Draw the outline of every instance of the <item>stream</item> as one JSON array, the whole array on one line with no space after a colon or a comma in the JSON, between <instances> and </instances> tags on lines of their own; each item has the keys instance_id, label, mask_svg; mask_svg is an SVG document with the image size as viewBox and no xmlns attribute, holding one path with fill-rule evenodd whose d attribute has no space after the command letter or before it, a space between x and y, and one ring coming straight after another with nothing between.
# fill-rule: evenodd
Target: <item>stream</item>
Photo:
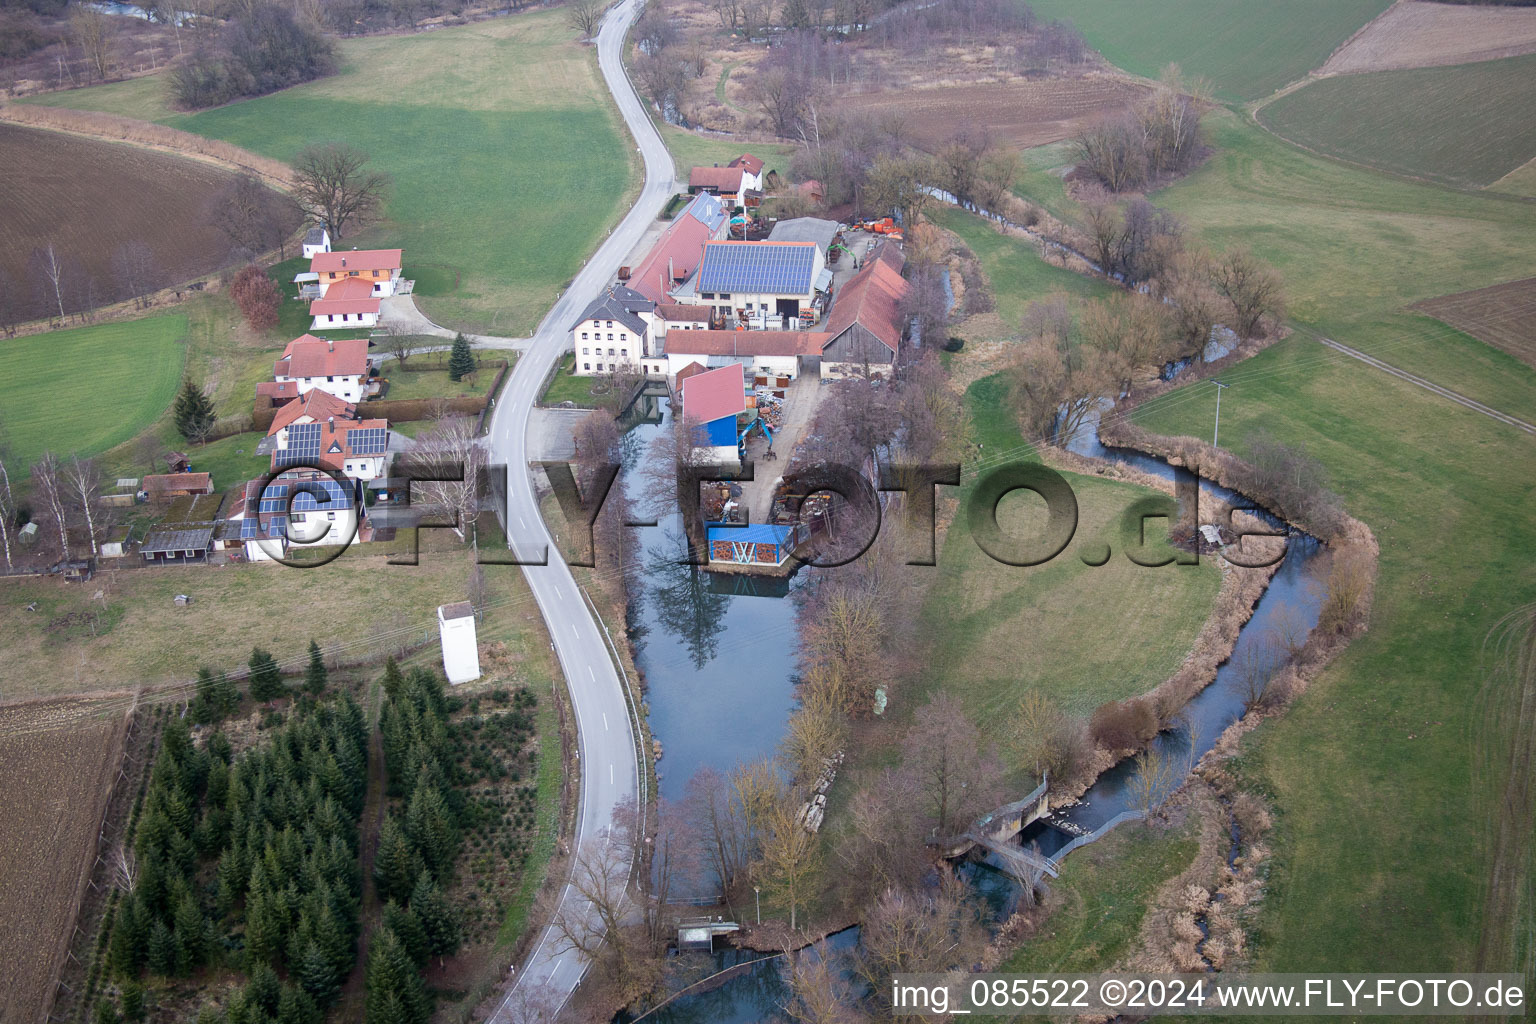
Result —
<instances>
[{"instance_id":1,"label":"stream","mask_svg":"<svg viewBox=\"0 0 1536 1024\"><path fill-rule=\"evenodd\" d=\"M782 581L713 574L674 564L681 550L681 527L675 519L638 532L645 552L630 617L630 634L646 683L652 735L662 743L660 796L680 800L694 771L707 766L721 771L775 751L793 707L796 636L795 602L785 599L804 583L807 573ZM1247 645L1262 643L1273 622L1285 614L1309 631L1317 622L1321 596L1307 569L1322 549L1317 539L1291 529L1284 560L1239 636L1231 658L1218 669L1216 679L1188 703L1174 726L1153 740L1173 772L1164 794L1180 785L1194 764L1244 711L1245 685L1238 668ZM691 981L730 967L755 964L704 991L688 992L643 1018L655 1024L783 1020L779 1010L790 994L782 959L730 949L677 957L677 974ZM1126 759L1105 771L1079 801L1030 826L1019 839L1049 856L1132 808L1133 759ZM1171 480L1174 469L1158 457L1104 446L1098 438L1099 413L1093 413L1068 444L1069 450ZM1016 882L983 861L959 865L962 873L1000 919L1011 911L1019 893ZM662 423L635 427L642 453L671 420L664 403ZM1202 492L1243 507L1253 503L1209 481L1201 481ZM830 947L849 951L857 945L857 927L829 939Z\"/></svg>"}]
</instances>

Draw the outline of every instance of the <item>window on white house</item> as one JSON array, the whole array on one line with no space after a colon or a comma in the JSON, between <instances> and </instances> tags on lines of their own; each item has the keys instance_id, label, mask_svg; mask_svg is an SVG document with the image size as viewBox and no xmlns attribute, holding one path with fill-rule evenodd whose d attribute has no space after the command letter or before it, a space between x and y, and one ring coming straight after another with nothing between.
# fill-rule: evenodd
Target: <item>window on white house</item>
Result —
<instances>
[{"instance_id":1,"label":"window on white house","mask_svg":"<svg viewBox=\"0 0 1536 1024\"><path fill-rule=\"evenodd\" d=\"M627 356L627 348L620 348L620 356Z\"/></svg>"},{"instance_id":2,"label":"window on white house","mask_svg":"<svg viewBox=\"0 0 1536 1024\"><path fill-rule=\"evenodd\" d=\"M582 354L585 355L591 354L589 352L589 347L582 347Z\"/></svg>"},{"instance_id":3,"label":"window on white house","mask_svg":"<svg viewBox=\"0 0 1536 1024\"><path fill-rule=\"evenodd\" d=\"M590 370L591 368L590 364L588 363L584 363L583 365L583 369L586 370Z\"/></svg>"}]
</instances>

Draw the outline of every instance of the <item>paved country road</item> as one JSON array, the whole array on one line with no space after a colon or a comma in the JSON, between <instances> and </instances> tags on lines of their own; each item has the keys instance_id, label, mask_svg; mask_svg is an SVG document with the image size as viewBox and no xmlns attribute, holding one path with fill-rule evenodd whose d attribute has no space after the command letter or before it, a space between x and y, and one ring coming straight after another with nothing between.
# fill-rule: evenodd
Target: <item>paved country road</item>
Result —
<instances>
[{"instance_id":1,"label":"paved country road","mask_svg":"<svg viewBox=\"0 0 1536 1024\"><path fill-rule=\"evenodd\" d=\"M676 189L673 160L632 88L621 62L627 30L642 9L642 0L626 0L609 11L596 38L600 69L644 160L645 183L634 206L580 272L535 332L497 402L488 433L492 462L508 466L508 499L504 522L511 546L521 560L537 560L547 546L550 564L522 569L551 636L571 697L577 727L580 777L579 814L573 850L604 833L617 806L636 797L638 785L636 742L623 683L608 652L601 625L594 618L541 520L527 463L528 422L542 383L568 346L568 329L585 306L616 275L616 271ZM562 1007L584 973L585 964L546 928L489 1019L494 1022L517 1020L516 1003L531 994ZM561 894L562 906L581 913L583 899L567 883Z\"/></svg>"}]
</instances>

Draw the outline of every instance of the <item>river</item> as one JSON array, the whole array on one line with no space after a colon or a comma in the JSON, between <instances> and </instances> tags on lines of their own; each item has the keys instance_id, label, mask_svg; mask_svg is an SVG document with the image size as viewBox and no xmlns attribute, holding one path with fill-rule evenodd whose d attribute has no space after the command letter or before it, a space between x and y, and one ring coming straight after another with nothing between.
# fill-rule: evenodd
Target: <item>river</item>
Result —
<instances>
[{"instance_id":1,"label":"river","mask_svg":"<svg viewBox=\"0 0 1536 1024\"><path fill-rule=\"evenodd\" d=\"M652 734L663 743L661 796L680 800L692 773L705 765L722 770L775 751L794 703L795 602L786 599L806 576L759 588L739 577L719 576L669 564L681 549L680 528L675 522L640 530L646 553L630 624L637 662L645 676ZM1218 669L1216 679L1187 704L1176 725L1160 734L1153 743L1174 771L1166 792L1181 784L1193 765L1243 712L1247 686L1240 669L1247 646L1261 643L1282 614L1309 631L1316 624L1322 596L1308 569L1322 548L1316 539L1294 530L1288 534L1285 558L1239 636L1231 659ZM727 982L702 994L688 993L643 1018L656 1024L774 1020L789 993L781 961L763 960ZM1079 802L1030 827L1020 839L1049 855L1135 806L1130 787L1135 770L1130 758L1105 771ZM1098 413L1094 413L1067 444L1070 450L1172 480L1174 468L1152 455L1106 447L1098 440ZM1012 880L984 864L964 865L962 870L996 914L1006 914L1018 892ZM692 955L691 977L754 961L755 955L732 950ZM1226 489L1202 480L1202 492L1242 505L1253 504ZM645 446L670 420L661 425L643 424L635 429ZM856 945L857 928L838 935L839 949Z\"/></svg>"}]
</instances>

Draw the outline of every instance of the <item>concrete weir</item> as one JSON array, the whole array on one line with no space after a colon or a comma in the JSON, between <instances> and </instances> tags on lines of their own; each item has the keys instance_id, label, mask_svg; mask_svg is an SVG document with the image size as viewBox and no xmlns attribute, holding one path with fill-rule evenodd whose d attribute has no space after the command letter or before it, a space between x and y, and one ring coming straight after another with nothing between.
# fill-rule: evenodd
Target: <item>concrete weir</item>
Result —
<instances>
[{"instance_id":1,"label":"concrete weir","mask_svg":"<svg viewBox=\"0 0 1536 1024\"><path fill-rule=\"evenodd\" d=\"M950 839L933 841L930 845L937 846L945 859L962 857L979 847L997 856L1003 871L1024 881L1031 881L1042 873L1057 877L1056 864L1051 860L1028 851L1014 841L1026 827L1049 814L1049 775L1024 798L1002 806L977 819L966 832Z\"/></svg>"}]
</instances>

